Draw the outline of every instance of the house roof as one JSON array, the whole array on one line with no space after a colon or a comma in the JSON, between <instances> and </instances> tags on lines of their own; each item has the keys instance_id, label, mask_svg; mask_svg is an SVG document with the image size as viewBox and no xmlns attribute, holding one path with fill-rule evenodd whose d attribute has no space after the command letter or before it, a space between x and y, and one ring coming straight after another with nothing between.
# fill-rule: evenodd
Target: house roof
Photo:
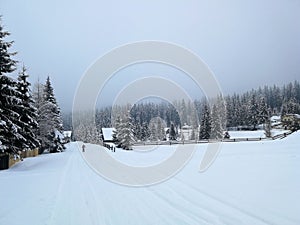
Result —
<instances>
[{"instance_id":1,"label":"house roof","mask_svg":"<svg viewBox=\"0 0 300 225\"><path fill-rule=\"evenodd\" d=\"M64 136L61 132L56 129L55 128L54 134L55 132L55 137L59 137L61 139L65 138L64 137Z\"/></svg>"},{"instance_id":2,"label":"house roof","mask_svg":"<svg viewBox=\"0 0 300 225\"><path fill-rule=\"evenodd\" d=\"M192 129L192 126L187 125L185 125L181 127L183 128L181 129Z\"/></svg>"},{"instance_id":3,"label":"house roof","mask_svg":"<svg viewBox=\"0 0 300 225\"><path fill-rule=\"evenodd\" d=\"M115 128L102 128L102 132L104 141L112 141L113 139L113 130L114 132Z\"/></svg>"},{"instance_id":4,"label":"house roof","mask_svg":"<svg viewBox=\"0 0 300 225\"><path fill-rule=\"evenodd\" d=\"M280 121L281 120L281 116L275 115L271 117L270 120L273 121Z\"/></svg>"},{"instance_id":5,"label":"house roof","mask_svg":"<svg viewBox=\"0 0 300 225\"><path fill-rule=\"evenodd\" d=\"M293 116L295 118L300 119L300 115L298 114L287 114L284 116Z\"/></svg>"},{"instance_id":6,"label":"house roof","mask_svg":"<svg viewBox=\"0 0 300 225\"><path fill-rule=\"evenodd\" d=\"M63 131L64 138L65 137L71 137L72 131Z\"/></svg>"}]
</instances>

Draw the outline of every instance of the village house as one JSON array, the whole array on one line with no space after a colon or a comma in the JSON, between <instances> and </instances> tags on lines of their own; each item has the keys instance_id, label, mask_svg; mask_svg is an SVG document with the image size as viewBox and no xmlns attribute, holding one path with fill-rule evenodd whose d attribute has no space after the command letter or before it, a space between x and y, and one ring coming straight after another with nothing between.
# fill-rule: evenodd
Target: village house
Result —
<instances>
[{"instance_id":1,"label":"village house","mask_svg":"<svg viewBox=\"0 0 300 225\"><path fill-rule=\"evenodd\" d=\"M282 116L281 121L284 128L285 129L289 129L293 131L295 131L299 129L300 127L300 115L298 114L286 114Z\"/></svg>"}]
</instances>

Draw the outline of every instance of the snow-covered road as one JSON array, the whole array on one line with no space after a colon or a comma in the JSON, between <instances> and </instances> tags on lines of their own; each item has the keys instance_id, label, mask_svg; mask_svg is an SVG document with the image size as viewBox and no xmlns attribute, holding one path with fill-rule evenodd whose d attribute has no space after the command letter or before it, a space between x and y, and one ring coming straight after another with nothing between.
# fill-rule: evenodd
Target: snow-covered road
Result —
<instances>
[{"instance_id":1,"label":"snow-covered road","mask_svg":"<svg viewBox=\"0 0 300 225\"><path fill-rule=\"evenodd\" d=\"M33 158L28 158L6 171L0 171L0 225L21 225L25 224L38 225L71 225L110 224L114 225L125 224L169 224L173 225L182 224L196 225L205 224L250 224L300 224L300 180L300 155L299 150L300 132L281 140L244 143L224 143L220 154L212 166L204 173L198 172L200 162L207 144L197 145L197 149L191 161L175 176L165 182L153 186L136 188L119 185L108 181L97 174L86 163L82 155L97 157L97 151L108 151L101 147L87 144L86 152L82 153L77 143L70 143L65 153L53 154L46 154ZM129 164L141 163L150 164L171 154L176 146L162 146L148 153L119 151L115 153L109 152L113 157Z\"/></svg>"}]
</instances>

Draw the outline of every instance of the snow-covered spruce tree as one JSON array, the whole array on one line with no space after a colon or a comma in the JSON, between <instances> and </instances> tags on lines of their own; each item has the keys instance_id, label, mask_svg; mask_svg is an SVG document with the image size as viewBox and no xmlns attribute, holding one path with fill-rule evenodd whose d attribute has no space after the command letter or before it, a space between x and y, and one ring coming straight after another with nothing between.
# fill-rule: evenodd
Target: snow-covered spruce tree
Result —
<instances>
[{"instance_id":1,"label":"snow-covered spruce tree","mask_svg":"<svg viewBox=\"0 0 300 225\"><path fill-rule=\"evenodd\" d=\"M20 124L21 129L20 132L22 135L26 140L26 141L22 143L22 148L25 149L33 149L39 146L39 142L34 131L38 129L37 116L37 109L35 108L33 98L31 94L30 87L30 82L26 79L30 76L26 73L26 69L24 65L20 73L19 73L17 85L17 89L19 93L19 97L21 100L22 108L19 108L20 111L18 112L20 116L19 118Z\"/></svg>"},{"instance_id":2,"label":"snow-covered spruce tree","mask_svg":"<svg viewBox=\"0 0 300 225\"><path fill-rule=\"evenodd\" d=\"M149 125L150 127L150 140L153 141L161 141L165 138L165 134L164 130L165 126L161 118L160 117L156 117L152 119L151 120Z\"/></svg>"},{"instance_id":3,"label":"snow-covered spruce tree","mask_svg":"<svg viewBox=\"0 0 300 225\"><path fill-rule=\"evenodd\" d=\"M10 153L17 153L21 148L23 142L25 142L25 138L20 134L21 127L19 125L19 119L20 115L17 113L22 109L21 100L17 97L19 93L16 89L16 81L12 78L7 75L11 73L16 69L16 61L12 59L12 56L16 54L9 52L9 48L13 45L13 41L8 42L4 40L11 33L4 31L1 22L1 16L0 18L0 94L1 92L0 99L0 151Z\"/></svg>"},{"instance_id":4,"label":"snow-covered spruce tree","mask_svg":"<svg viewBox=\"0 0 300 225\"><path fill-rule=\"evenodd\" d=\"M176 140L176 133L175 128L173 123L171 123L169 134L169 139L172 140Z\"/></svg>"},{"instance_id":5,"label":"snow-covered spruce tree","mask_svg":"<svg viewBox=\"0 0 300 225\"><path fill-rule=\"evenodd\" d=\"M256 130L256 126L258 125L259 119L259 112L257 100L257 97L255 93L253 93L250 98L249 105L248 104L249 109L248 120L250 126L252 126L252 129L255 130Z\"/></svg>"},{"instance_id":6,"label":"snow-covered spruce tree","mask_svg":"<svg viewBox=\"0 0 300 225\"><path fill-rule=\"evenodd\" d=\"M202 139L208 139L210 138L211 130L211 118L210 111L208 103L205 103L204 105L203 114L201 120L199 136L200 141Z\"/></svg>"},{"instance_id":7,"label":"snow-covered spruce tree","mask_svg":"<svg viewBox=\"0 0 300 225\"><path fill-rule=\"evenodd\" d=\"M53 89L52 85L50 81L50 77L48 76L44 87L44 91L43 102L49 102L53 104L53 109L52 114L53 116L52 121L53 119L54 128L61 132L63 131L62 121L61 116L60 109L55 98Z\"/></svg>"},{"instance_id":8,"label":"snow-covered spruce tree","mask_svg":"<svg viewBox=\"0 0 300 225\"><path fill-rule=\"evenodd\" d=\"M165 128L161 118L157 118L157 128L156 126L157 134L157 139L161 141L165 138L164 129Z\"/></svg>"},{"instance_id":9,"label":"snow-covered spruce tree","mask_svg":"<svg viewBox=\"0 0 300 225\"><path fill-rule=\"evenodd\" d=\"M143 122L142 126L141 127L141 132L140 136L142 141L145 141L149 139L150 134L148 126L146 122Z\"/></svg>"},{"instance_id":10,"label":"snow-covered spruce tree","mask_svg":"<svg viewBox=\"0 0 300 225\"><path fill-rule=\"evenodd\" d=\"M121 119L121 124L120 124L118 133L117 137L119 141L119 144L123 149L128 150L132 150L132 146L135 140L133 130L132 120L129 111L127 115L122 121Z\"/></svg>"},{"instance_id":11,"label":"snow-covered spruce tree","mask_svg":"<svg viewBox=\"0 0 300 225\"><path fill-rule=\"evenodd\" d=\"M57 104L56 99L54 95L53 88L50 81L50 78L48 77L44 86L42 102L38 112L39 135L38 137L41 143L41 147L42 151L48 149L52 152L56 152L60 146L55 145L54 141L57 136L57 132L62 132L63 128L62 127L62 123L61 119L60 110Z\"/></svg>"},{"instance_id":12,"label":"snow-covered spruce tree","mask_svg":"<svg viewBox=\"0 0 300 225\"><path fill-rule=\"evenodd\" d=\"M269 117L268 112L268 107L267 105L264 97L261 97L260 100L258 108L259 108L258 111L258 123L263 124L265 127L265 123L266 124Z\"/></svg>"},{"instance_id":13,"label":"snow-covered spruce tree","mask_svg":"<svg viewBox=\"0 0 300 225\"><path fill-rule=\"evenodd\" d=\"M121 130L122 123L121 118L122 117L118 116L117 117L114 124L114 128L112 136L113 137L113 141L117 147L121 147L120 143L119 139L120 140L119 134Z\"/></svg>"},{"instance_id":14,"label":"snow-covered spruce tree","mask_svg":"<svg viewBox=\"0 0 300 225\"><path fill-rule=\"evenodd\" d=\"M157 136L155 124L153 122L151 123L150 124L150 140L153 141L157 141Z\"/></svg>"},{"instance_id":15,"label":"snow-covered spruce tree","mask_svg":"<svg viewBox=\"0 0 300 225\"><path fill-rule=\"evenodd\" d=\"M211 137L209 138L218 139L222 139L223 137L223 132L225 131L226 123L226 108L225 103L222 96L220 95L215 99L215 103L213 105L211 115ZM234 114L233 118L236 120L237 120L237 114L235 111ZM234 106L236 101L236 99L234 102Z\"/></svg>"},{"instance_id":16,"label":"snow-covered spruce tree","mask_svg":"<svg viewBox=\"0 0 300 225\"><path fill-rule=\"evenodd\" d=\"M214 104L212 109L211 116L211 133L210 138L215 139L222 139L223 135L223 131L221 117L220 113L216 104Z\"/></svg>"},{"instance_id":17,"label":"snow-covered spruce tree","mask_svg":"<svg viewBox=\"0 0 300 225\"><path fill-rule=\"evenodd\" d=\"M32 95L34 103L34 106L37 110L37 115L36 120L38 124L38 126L35 130L34 128L34 132L40 144L39 147L39 153L41 154L43 151L41 139L40 128L39 121L41 121L41 108L43 101L43 92L44 86L43 84L39 82L39 79L33 86Z\"/></svg>"},{"instance_id":18,"label":"snow-covered spruce tree","mask_svg":"<svg viewBox=\"0 0 300 225\"><path fill-rule=\"evenodd\" d=\"M141 139L141 127L140 123L133 123L133 132L136 139L136 140L140 141Z\"/></svg>"},{"instance_id":19,"label":"snow-covered spruce tree","mask_svg":"<svg viewBox=\"0 0 300 225\"><path fill-rule=\"evenodd\" d=\"M298 104L296 100L293 96L286 104L287 113L294 114L299 114L300 112L300 107L299 102Z\"/></svg>"}]
</instances>

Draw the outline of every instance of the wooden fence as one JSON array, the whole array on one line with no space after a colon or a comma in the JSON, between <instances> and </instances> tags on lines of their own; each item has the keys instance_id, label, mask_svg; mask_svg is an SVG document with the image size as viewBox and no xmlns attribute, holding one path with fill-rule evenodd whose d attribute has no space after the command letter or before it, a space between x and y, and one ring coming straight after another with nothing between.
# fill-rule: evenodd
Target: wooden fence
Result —
<instances>
[{"instance_id":1,"label":"wooden fence","mask_svg":"<svg viewBox=\"0 0 300 225\"><path fill-rule=\"evenodd\" d=\"M18 154L9 154L8 157L7 157L4 159L9 161L4 164L8 166L6 166L0 169L7 169L9 168L18 162L23 160L24 158L33 157L37 156L39 152L38 149L39 148L36 148L32 150L23 151Z\"/></svg>"},{"instance_id":2,"label":"wooden fence","mask_svg":"<svg viewBox=\"0 0 300 225\"><path fill-rule=\"evenodd\" d=\"M105 147L113 152L115 152L115 146L113 144L109 144L104 142L103 145Z\"/></svg>"},{"instance_id":3,"label":"wooden fence","mask_svg":"<svg viewBox=\"0 0 300 225\"><path fill-rule=\"evenodd\" d=\"M272 138L273 140L277 139L281 139L286 137L288 135L292 133L292 131L287 131L287 132L273 136Z\"/></svg>"},{"instance_id":4,"label":"wooden fence","mask_svg":"<svg viewBox=\"0 0 300 225\"><path fill-rule=\"evenodd\" d=\"M163 141L137 142L132 145L136 146L157 145L165 145L184 144L198 144L222 142L236 142L255 141L270 140L281 139L292 133L291 131L284 132L286 133L276 135L271 138L239 138L219 139L211 139L197 140L199 141L194 140L176 141Z\"/></svg>"}]
</instances>

